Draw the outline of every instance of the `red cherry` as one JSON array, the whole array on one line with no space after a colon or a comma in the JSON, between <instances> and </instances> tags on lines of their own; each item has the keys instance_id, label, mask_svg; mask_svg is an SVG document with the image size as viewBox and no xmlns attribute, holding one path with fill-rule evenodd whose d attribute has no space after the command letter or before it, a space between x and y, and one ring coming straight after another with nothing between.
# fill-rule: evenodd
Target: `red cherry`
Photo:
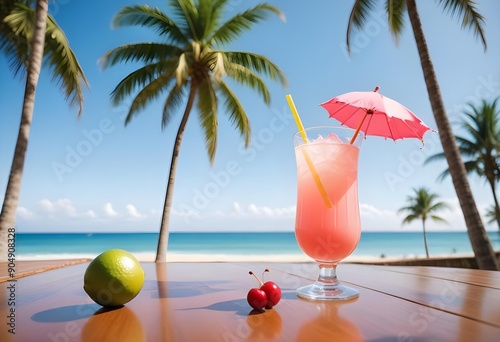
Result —
<instances>
[{"instance_id":1,"label":"red cherry","mask_svg":"<svg viewBox=\"0 0 500 342\"><path fill-rule=\"evenodd\" d=\"M276 305L280 300L281 298L281 290L279 286L275 283L271 281L269 281L265 283L259 288L262 290L266 293L268 301L267 302L266 309L269 309Z\"/></svg>"},{"instance_id":2,"label":"red cherry","mask_svg":"<svg viewBox=\"0 0 500 342\"><path fill-rule=\"evenodd\" d=\"M259 281L260 287L259 289L251 289L247 296L247 300L252 307L256 308L250 301L249 296L250 298L250 292L255 292L254 290L262 291L265 295L266 300L265 304L261 306L260 310L264 307L267 309L271 309L274 306L280 301L281 297L281 290L277 284L273 282L269 281L263 284L261 280L251 271L248 273L252 275ZM264 272L270 272L267 268ZM254 295L251 296L254 298Z\"/></svg>"},{"instance_id":3,"label":"red cherry","mask_svg":"<svg viewBox=\"0 0 500 342\"><path fill-rule=\"evenodd\" d=\"M268 298L268 302L265 309L269 309L276 305L280 300L281 298L281 290L279 286L275 283L271 281L269 281L261 285L260 289L267 293L266 294ZM263 277L265 272L269 272L269 269L265 269L263 273Z\"/></svg>"},{"instance_id":4,"label":"red cherry","mask_svg":"<svg viewBox=\"0 0 500 342\"><path fill-rule=\"evenodd\" d=\"M253 288L248 292L247 297L247 301L251 307L255 309L256 310L260 311L266 306L268 301L266 293L262 290L255 288Z\"/></svg>"}]
</instances>

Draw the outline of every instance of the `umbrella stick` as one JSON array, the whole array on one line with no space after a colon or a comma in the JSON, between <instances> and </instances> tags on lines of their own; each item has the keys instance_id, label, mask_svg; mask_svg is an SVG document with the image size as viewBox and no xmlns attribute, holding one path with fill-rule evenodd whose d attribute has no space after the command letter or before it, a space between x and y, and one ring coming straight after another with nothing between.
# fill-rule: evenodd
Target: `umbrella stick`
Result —
<instances>
[{"instance_id":1,"label":"umbrella stick","mask_svg":"<svg viewBox=\"0 0 500 342\"><path fill-rule=\"evenodd\" d=\"M357 128L352 138L351 139L350 144L353 144L356 139L363 124L368 114L368 111L367 111L364 116L361 122Z\"/></svg>"}]
</instances>

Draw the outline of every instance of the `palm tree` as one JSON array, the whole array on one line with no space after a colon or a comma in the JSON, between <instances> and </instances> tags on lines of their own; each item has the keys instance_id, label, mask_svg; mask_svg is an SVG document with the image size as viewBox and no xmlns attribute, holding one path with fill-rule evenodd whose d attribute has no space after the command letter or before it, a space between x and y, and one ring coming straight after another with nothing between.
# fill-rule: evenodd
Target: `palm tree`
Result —
<instances>
[{"instance_id":1,"label":"palm tree","mask_svg":"<svg viewBox=\"0 0 500 342\"><path fill-rule=\"evenodd\" d=\"M70 47L64 34L52 17L48 15L48 0L37 0L35 10L29 6L30 1L1 1L0 12L0 19L3 19L0 31L0 48L10 60L15 73L27 69L26 82L20 126L13 159L0 216L0 261L6 261L8 253L7 234L9 229L14 227L23 171L35 101L35 94L43 59L53 68L54 79L60 82L67 99L71 97L71 104L79 104L79 116L82 110L83 100L82 83L88 84L86 79Z\"/></svg>"},{"instance_id":2,"label":"palm tree","mask_svg":"<svg viewBox=\"0 0 500 342\"><path fill-rule=\"evenodd\" d=\"M127 44L107 52L102 59L104 68L123 62L140 62L143 66L126 76L112 92L112 101L116 105L137 90L124 123L126 124L152 101L160 97L163 92L167 93L164 101L161 124L163 128L168 124L185 97L187 97L182 118L178 127L173 148L157 249L156 262L165 262L168 244L168 230L178 156L183 135L190 113L195 105L204 132L210 163L214 162L217 144L218 119L217 114L219 103L223 105L230 120L245 140L246 147L250 142L251 132L250 123L245 110L233 91L224 80L226 76L243 85L258 91L266 104L270 104L270 94L260 74L286 85L285 76L277 66L264 56L249 52L225 51L220 48L233 41L255 24L266 18L268 14L282 15L278 9L268 4L259 4L222 22L224 11L229 0L170 0L169 5L174 16L171 17L157 8L152 8L146 5L128 6L122 8L113 20L113 25L119 27L130 25L137 25L150 28L160 34L161 42Z\"/></svg>"},{"instance_id":3,"label":"palm tree","mask_svg":"<svg viewBox=\"0 0 500 342\"><path fill-rule=\"evenodd\" d=\"M445 222L447 221L433 213L450 207L444 202L435 202L439 195L429 192L428 188L422 187L420 188L413 188L414 196L408 196L407 201L408 205L399 209L398 213L402 213L406 212L409 214L403 219L403 224L410 223L415 220L420 219L422 220L424 242L426 254L426 257L429 258L428 248L426 234L426 225L425 225L427 218L437 222Z\"/></svg>"},{"instance_id":4,"label":"palm tree","mask_svg":"<svg viewBox=\"0 0 500 342\"><path fill-rule=\"evenodd\" d=\"M492 191L494 202L494 211L496 220L500 230L500 208L495 185L500 179L500 166L499 162L500 154L500 110L497 106L498 98L490 103L483 99L481 106L476 107L472 104L469 104L470 110L464 113L465 117L460 124L467 136L460 136L456 135L456 139L460 153L464 159L468 159L463 163L468 174L475 173L481 177L485 177ZM444 153L439 153L427 158L426 163L433 161L445 159ZM438 178L442 180L451 172L447 168Z\"/></svg>"},{"instance_id":5,"label":"palm tree","mask_svg":"<svg viewBox=\"0 0 500 342\"><path fill-rule=\"evenodd\" d=\"M495 205L491 205L490 207L486 209L485 217L486 217L488 225L489 224L493 224L494 222L498 222L497 219L497 212L498 212Z\"/></svg>"},{"instance_id":6,"label":"palm tree","mask_svg":"<svg viewBox=\"0 0 500 342\"><path fill-rule=\"evenodd\" d=\"M446 113L439 86L420 19L415 0L386 0L385 5L390 30L397 41L403 30L404 24L404 15L407 11L410 20L419 55L430 102L438 129L440 138L449 168L453 184L463 212L470 240L479 269L487 269L498 270L499 266L485 230L468 182L465 169ZM462 26L473 30L474 34L480 37L485 49L486 43L483 27L484 19L478 12L473 0L442 0L437 2L442 5L444 10L460 17ZM373 11L378 1L372 0L356 0L350 15L347 31L347 45L350 52L350 34L353 27L362 28L365 23L369 12Z\"/></svg>"}]
</instances>

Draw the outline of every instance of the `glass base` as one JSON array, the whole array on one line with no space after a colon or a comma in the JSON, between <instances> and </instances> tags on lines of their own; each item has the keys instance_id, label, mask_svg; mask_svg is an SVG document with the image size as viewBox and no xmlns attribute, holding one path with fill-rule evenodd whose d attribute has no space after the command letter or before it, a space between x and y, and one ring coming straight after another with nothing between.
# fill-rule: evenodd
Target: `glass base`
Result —
<instances>
[{"instance_id":1,"label":"glass base","mask_svg":"<svg viewBox=\"0 0 500 342\"><path fill-rule=\"evenodd\" d=\"M348 300L356 298L359 296L359 291L353 288L338 283L334 285L330 284L325 284L316 282L314 284L302 287L297 289L296 292L299 297L310 300Z\"/></svg>"},{"instance_id":2,"label":"glass base","mask_svg":"<svg viewBox=\"0 0 500 342\"><path fill-rule=\"evenodd\" d=\"M311 300L348 300L356 298L359 296L359 291L353 288L344 285L339 282L336 273L337 263L319 263L319 276L314 284L298 288L296 292L299 297Z\"/></svg>"}]
</instances>

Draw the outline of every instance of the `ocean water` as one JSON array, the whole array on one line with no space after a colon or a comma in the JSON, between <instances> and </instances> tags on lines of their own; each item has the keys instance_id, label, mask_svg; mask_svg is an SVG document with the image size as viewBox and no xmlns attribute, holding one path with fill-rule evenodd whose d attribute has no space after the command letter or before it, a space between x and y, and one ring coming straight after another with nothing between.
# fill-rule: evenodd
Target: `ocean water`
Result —
<instances>
[{"instance_id":1,"label":"ocean water","mask_svg":"<svg viewBox=\"0 0 500 342\"><path fill-rule=\"evenodd\" d=\"M63 255L67 257L94 256L108 249L117 248L125 249L133 253L156 253L158 234L153 233L19 233L16 236L16 256L21 259L42 258L46 256ZM260 233L189 233L171 232L169 239L168 253L187 255L193 254L200 255L255 256L304 255L297 243L293 232ZM422 232L363 232L359 243L352 256L359 257L416 257L425 255ZM428 232L427 238L430 255L471 254L472 250L468 236L466 232ZM489 238L495 250L500 250L500 234L496 232L489 232Z\"/></svg>"}]
</instances>

